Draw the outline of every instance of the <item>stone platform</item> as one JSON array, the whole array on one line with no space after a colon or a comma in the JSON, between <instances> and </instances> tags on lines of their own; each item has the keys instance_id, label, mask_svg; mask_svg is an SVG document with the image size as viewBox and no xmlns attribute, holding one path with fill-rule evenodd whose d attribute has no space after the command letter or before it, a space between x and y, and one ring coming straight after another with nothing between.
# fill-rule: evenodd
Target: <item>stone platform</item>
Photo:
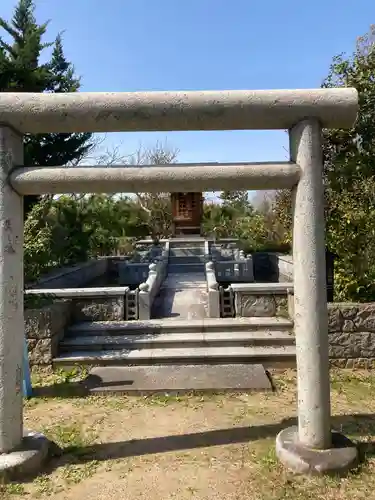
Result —
<instances>
[{"instance_id":1,"label":"stone platform","mask_svg":"<svg viewBox=\"0 0 375 500\"><path fill-rule=\"evenodd\" d=\"M85 382L85 386L91 394L108 394L112 393L129 394L143 394L162 393L175 394L188 393L193 391L206 392L241 391L240 392L272 390L271 383L262 365L256 364L251 365L245 364L230 364L226 365L184 365L121 367L94 367Z\"/></svg>"}]
</instances>

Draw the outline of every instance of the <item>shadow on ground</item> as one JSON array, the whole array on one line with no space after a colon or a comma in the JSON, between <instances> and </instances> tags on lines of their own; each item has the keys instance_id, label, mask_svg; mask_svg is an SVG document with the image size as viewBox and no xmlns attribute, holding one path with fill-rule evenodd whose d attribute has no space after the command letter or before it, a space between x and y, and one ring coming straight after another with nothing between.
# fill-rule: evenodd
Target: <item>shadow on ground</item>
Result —
<instances>
[{"instance_id":1,"label":"shadow on ground","mask_svg":"<svg viewBox=\"0 0 375 500\"><path fill-rule=\"evenodd\" d=\"M90 446L76 447L68 447L64 449L53 448L53 456L44 472L50 473L63 465L74 463L83 463L91 461L103 461L171 452L183 451L202 448L235 444L242 444L264 439L273 438L283 429L297 423L296 418L287 418L278 423L252 426L230 428L179 435L173 435L116 442L95 444ZM354 414L352 415L340 415L332 417L332 428L357 440L366 435L375 434L375 414ZM375 441L357 442L362 464L368 457L375 456Z\"/></svg>"}]
</instances>

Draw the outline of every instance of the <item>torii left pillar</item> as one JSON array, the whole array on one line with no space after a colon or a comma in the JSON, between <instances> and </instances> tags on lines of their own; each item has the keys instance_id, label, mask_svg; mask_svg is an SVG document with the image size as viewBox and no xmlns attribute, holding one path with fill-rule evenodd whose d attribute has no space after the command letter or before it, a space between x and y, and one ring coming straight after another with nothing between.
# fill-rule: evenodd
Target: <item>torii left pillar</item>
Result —
<instances>
[{"instance_id":1,"label":"torii left pillar","mask_svg":"<svg viewBox=\"0 0 375 500\"><path fill-rule=\"evenodd\" d=\"M24 322L23 303L23 198L14 191L8 181L9 173L14 166L23 164L23 137L7 126L1 126L0 131L0 453L6 453L20 446L23 436L23 392L22 388L23 376Z\"/></svg>"},{"instance_id":2,"label":"torii left pillar","mask_svg":"<svg viewBox=\"0 0 375 500\"><path fill-rule=\"evenodd\" d=\"M24 278L23 261L23 197L14 191L9 182L9 174L14 167L23 164L23 137L10 127L0 124L0 478L6 479L36 472L48 455L49 443L42 435L23 431L23 365L24 329L23 282Z\"/></svg>"}]
</instances>

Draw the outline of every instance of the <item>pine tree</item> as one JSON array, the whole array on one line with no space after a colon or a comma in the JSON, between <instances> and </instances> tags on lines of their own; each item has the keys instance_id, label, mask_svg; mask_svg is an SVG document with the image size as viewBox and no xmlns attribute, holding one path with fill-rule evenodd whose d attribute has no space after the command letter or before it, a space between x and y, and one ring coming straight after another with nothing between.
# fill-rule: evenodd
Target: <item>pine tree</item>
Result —
<instances>
[{"instance_id":1,"label":"pine tree","mask_svg":"<svg viewBox=\"0 0 375 500\"><path fill-rule=\"evenodd\" d=\"M80 79L75 76L74 67L65 59L61 35L52 43L43 43L43 38L47 30L48 23L38 24L35 18L35 5L33 0L19 0L12 18L9 22L0 17L0 28L6 37L0 35L0 92L77 92L80 87ZM25 165L48 166L58 166L77 163L92 147L92 134L87 133L59 134L49 134L29 135L25 136ZM29 212L31 208L38 200L38 196L27 196L25 200L25 215ZM48 47L53 47L50 61L42 64L40 60L42 52Z\"/></svg>"}]
</instances>

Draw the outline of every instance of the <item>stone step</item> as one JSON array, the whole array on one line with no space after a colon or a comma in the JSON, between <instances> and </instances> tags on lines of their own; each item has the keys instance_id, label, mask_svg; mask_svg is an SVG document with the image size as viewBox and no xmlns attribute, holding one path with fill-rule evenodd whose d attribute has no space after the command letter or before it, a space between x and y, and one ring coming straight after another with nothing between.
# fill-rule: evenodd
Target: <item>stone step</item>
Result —
<instances>
[{"instance_id":1,"label":"stone step","mask_svg":"<svg viewBox=\"0 0 375 500\"><path fill-rule=\"evenodd\" d=\"M205 273L205 265L203 262L199 263L195 262L191 263L187 262L181 263L173 263L169 262L167 268L170 270L177 269L181 269L185 271L182 271L187 273L192 272L195 268L199 269L199 272L201 272Z\"/></svg>"},{"instance_id":2,"label":"stone step","mask_svg":"<svg viewBox=\"0 0 375 500\"><path fill-rule=\"evenodd\" d=\"M188 246L190 247L183 247L177 248L179 247L174 247L170 248L169 253L169 255L175 256L196 255L203 255L205 254L204 249L202 246L196 247Z\"/></svg>"},{"instance_id":3,"label":"stone step","mask_svg":"<svg viewBox=\"0 0 375 500\"><path fill-rule=\"evenodd\" d=\"M293 327L293 322L288 319L276 317L259 317L255 318L215 318L193 319L188 320L171 318L137 321L111 321L83 322L77 323L68 328L66 334L68 336L98 336L100 335L111 336L156 334L179 333L228 332L273 331L292 331Z\"/></svg>"},{"instance_id":4,"label":"stone step","mask_svg":"<svg viewBox=\"0 0 375 500\"><path fill-rule=\"evenodd\" d=\"M196 259L169 259L168 262L168 267L177 267L186 268L187 272L189 271L189 267L192 268L196 267L204 271L205 269L205 265L206 261L204 259L200 260Z\"/></svg>"},{"instance_id":5,"label":"stone step","mask_svg":"<svg viewBox=\"0 0 375 500\"><path fill-rule=\"evenodd\" d=\"M181 266L196 265L204 268L206 260L205 258L185 258L176 257L172 258L168 258L168 266L177 266L177 265Z\"/></svg>"},{"instance_id":6,"label":"stone step","mask_svg":"<svg viewBox=\"0 0 375 500\"><path fill-rule=\"evenodd\" d=\"M191 264L170 264L169 262L167 269L168 276L170 274L187 274L187 275L191 274L200 273L204 276L205 270L204 264L199 264L195 263Z\"/></svg>"},{"instance_id":7,"label":"stone step","mask_svg":"<svg viewBox=\"0 0 375 500\"><path fill-rule=\"evenodd\" d=\"M295 346L254 346L250 347L236 346L234 347L195 347L136 349L132 350L126 349L121 349L109 351L105 350L92 351L88 350L84 351L75 351L61 355L53 360L54 365L66 365L71 366L78 365L135 365L150 364L154 365L173 364L216 364L241 363L245 362L250 363L260 363L270 365L277 363L293 363L295 359Z\"/></svg>"},{"instance_id":8,"label":"stone step","mask_svg":"<svg viewBox=\"0 0 375 500\"><path fill-rule=\"evenodd\" d=\"M198 237L191 236L193 237L185 238L181 238L175 237L169 240L170 247L170 251L171 250L190 248L194 248L194 249L198 248L203 250L205 245L205 239L203 238Z\"/></svg>"},{"instance_id":9,"label":"stone step","mask_svg":"<svg viewBox=\"0 0 375 500\"><path fill-rule=\"evenodd\" d=\"M193 347L245 346L268 345L294 345L295 341L294 336L288 332L278 331L236 332L229 331L227 332L177 333L136 335L109 335L76 336L66 338L60 345L61 350L65 352L72 349L101 350L124 349L138 349L164 347L162 348Z\"/></svg>"}]
</instances>

